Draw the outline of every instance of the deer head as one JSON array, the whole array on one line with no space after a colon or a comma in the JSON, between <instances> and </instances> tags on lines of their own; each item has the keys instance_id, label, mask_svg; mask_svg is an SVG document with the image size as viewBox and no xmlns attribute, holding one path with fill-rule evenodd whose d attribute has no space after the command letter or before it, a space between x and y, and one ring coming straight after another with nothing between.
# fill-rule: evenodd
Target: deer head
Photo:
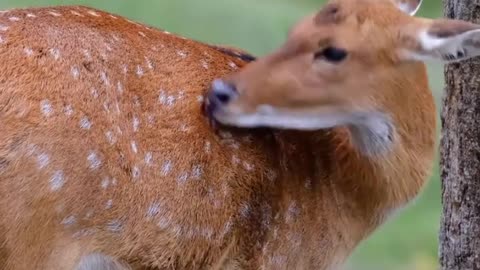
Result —
<instances>
[{"instance_id":1,"label":"deer head","mask_svg":"<svg viewBox=\"0 0 480 270\"><path fill-rule=\"evenodd\" d=\"M328 128L341 125L351 125L353 132L363 131L379 140L385 140L395 123L395 113L389 105L400 90L407 93L427 84L424 60L434 60L445 62L460 61L480 54L480 26L462 21L441 19L437 20L413 17L421 4L420 0L334 0L327 3L319 12L303 19L292 28L285 43L277 50L249 65L239 72L213 82L207 101L211 116L221 123L241 127L256 127L263 126L304 130Z\"/></svg>"}]
</instances>

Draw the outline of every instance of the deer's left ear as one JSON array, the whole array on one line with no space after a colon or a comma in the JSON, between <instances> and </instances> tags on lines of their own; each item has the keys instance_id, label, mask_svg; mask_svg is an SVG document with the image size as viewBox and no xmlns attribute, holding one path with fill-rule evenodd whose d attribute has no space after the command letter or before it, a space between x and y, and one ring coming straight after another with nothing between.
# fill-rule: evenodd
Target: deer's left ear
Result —
<instances>
[{"instance_id":1,"label":"deer's left ear","mask_svg":"<svg viewBox=\"0 0 480 270\"><path fill-rule=\"evenodd\" d=\"M419 9L422 3L422 0L389 0L391 1L401 10L406 13L412 16L416 14L416 13Z\"/></svg>"},{"instance_id":2,"label":"deer's left ear","mask_svg":"<svg viewBox=\"0 0 480 270\"><path fill-rule=\"evenodd\" d=\"M409 25L401 26L400 33L401 38L399 52L401 58L405 60L417 60L421 61L430 60L437 60L445 63L461 61L470 58L480 55L480 25L458 20L441 19L437 20L422 19L416 19L414 23Z\"/></svg>"}]
</instances>

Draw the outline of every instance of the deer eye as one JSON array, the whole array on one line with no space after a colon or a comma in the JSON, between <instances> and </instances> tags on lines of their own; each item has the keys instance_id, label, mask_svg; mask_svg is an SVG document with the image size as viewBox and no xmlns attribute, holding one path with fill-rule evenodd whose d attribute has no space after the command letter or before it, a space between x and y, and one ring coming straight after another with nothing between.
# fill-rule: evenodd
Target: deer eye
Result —
<instances>
[{"instance_id":1,"label":"deer eye","mask_svg":"<svg viewBox=\"0 0 480 270\"><path fill-rule=\"evenodd\" d=\"M337 63L345 59L348 54L346 50L339 48L331 47L327 47L322 50L317 52L313 55L315 60L319 60L324 59L330 62Z\"/></svg>"}]
</instances>

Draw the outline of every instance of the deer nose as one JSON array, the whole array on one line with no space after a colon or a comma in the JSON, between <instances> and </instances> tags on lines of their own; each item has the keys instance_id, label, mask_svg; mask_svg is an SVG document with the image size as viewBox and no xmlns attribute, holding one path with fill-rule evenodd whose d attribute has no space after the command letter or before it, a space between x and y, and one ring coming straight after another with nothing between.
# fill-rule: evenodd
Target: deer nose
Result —
<instances>
[{"instance_id":1,"label":"deer nose","mask_svg":"<svg viewBox=\"0 0 480 270\"><path fill-rule=\"evenodd\" d=\"M211 102L220 105L225 105L232 101L233 99L237 97L238 93L236 88L233 84L225 82L224 80L217 79L213 81L209 98Z\"/></svg>"}]
</instances>

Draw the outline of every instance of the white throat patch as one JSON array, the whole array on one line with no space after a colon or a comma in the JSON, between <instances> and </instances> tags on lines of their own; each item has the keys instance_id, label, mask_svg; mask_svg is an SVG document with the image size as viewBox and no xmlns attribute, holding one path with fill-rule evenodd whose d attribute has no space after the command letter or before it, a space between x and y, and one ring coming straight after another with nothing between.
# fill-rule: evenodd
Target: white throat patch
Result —
<instances>
[{"instance_id":1,"label":"white throat patch","mask_svg":"<svg viewBox=\"0 0 480 270\"><path fill-rule=\"evenodd\" d=\"M351 133L353 142L361 153L368 156L380 154L389 150L393 142L394 126L392 122L385 114L377 112L365 112L357 113L349 112L313 113L295 113L270 107L270 106L259 106L260 109L253 113L245 114L220 114L214 116L218 121L224 124L247 128L260 127L267 127L281 129L312 130L326 129L338 126L347 126Z\"/></svg>"}]
</instances>

